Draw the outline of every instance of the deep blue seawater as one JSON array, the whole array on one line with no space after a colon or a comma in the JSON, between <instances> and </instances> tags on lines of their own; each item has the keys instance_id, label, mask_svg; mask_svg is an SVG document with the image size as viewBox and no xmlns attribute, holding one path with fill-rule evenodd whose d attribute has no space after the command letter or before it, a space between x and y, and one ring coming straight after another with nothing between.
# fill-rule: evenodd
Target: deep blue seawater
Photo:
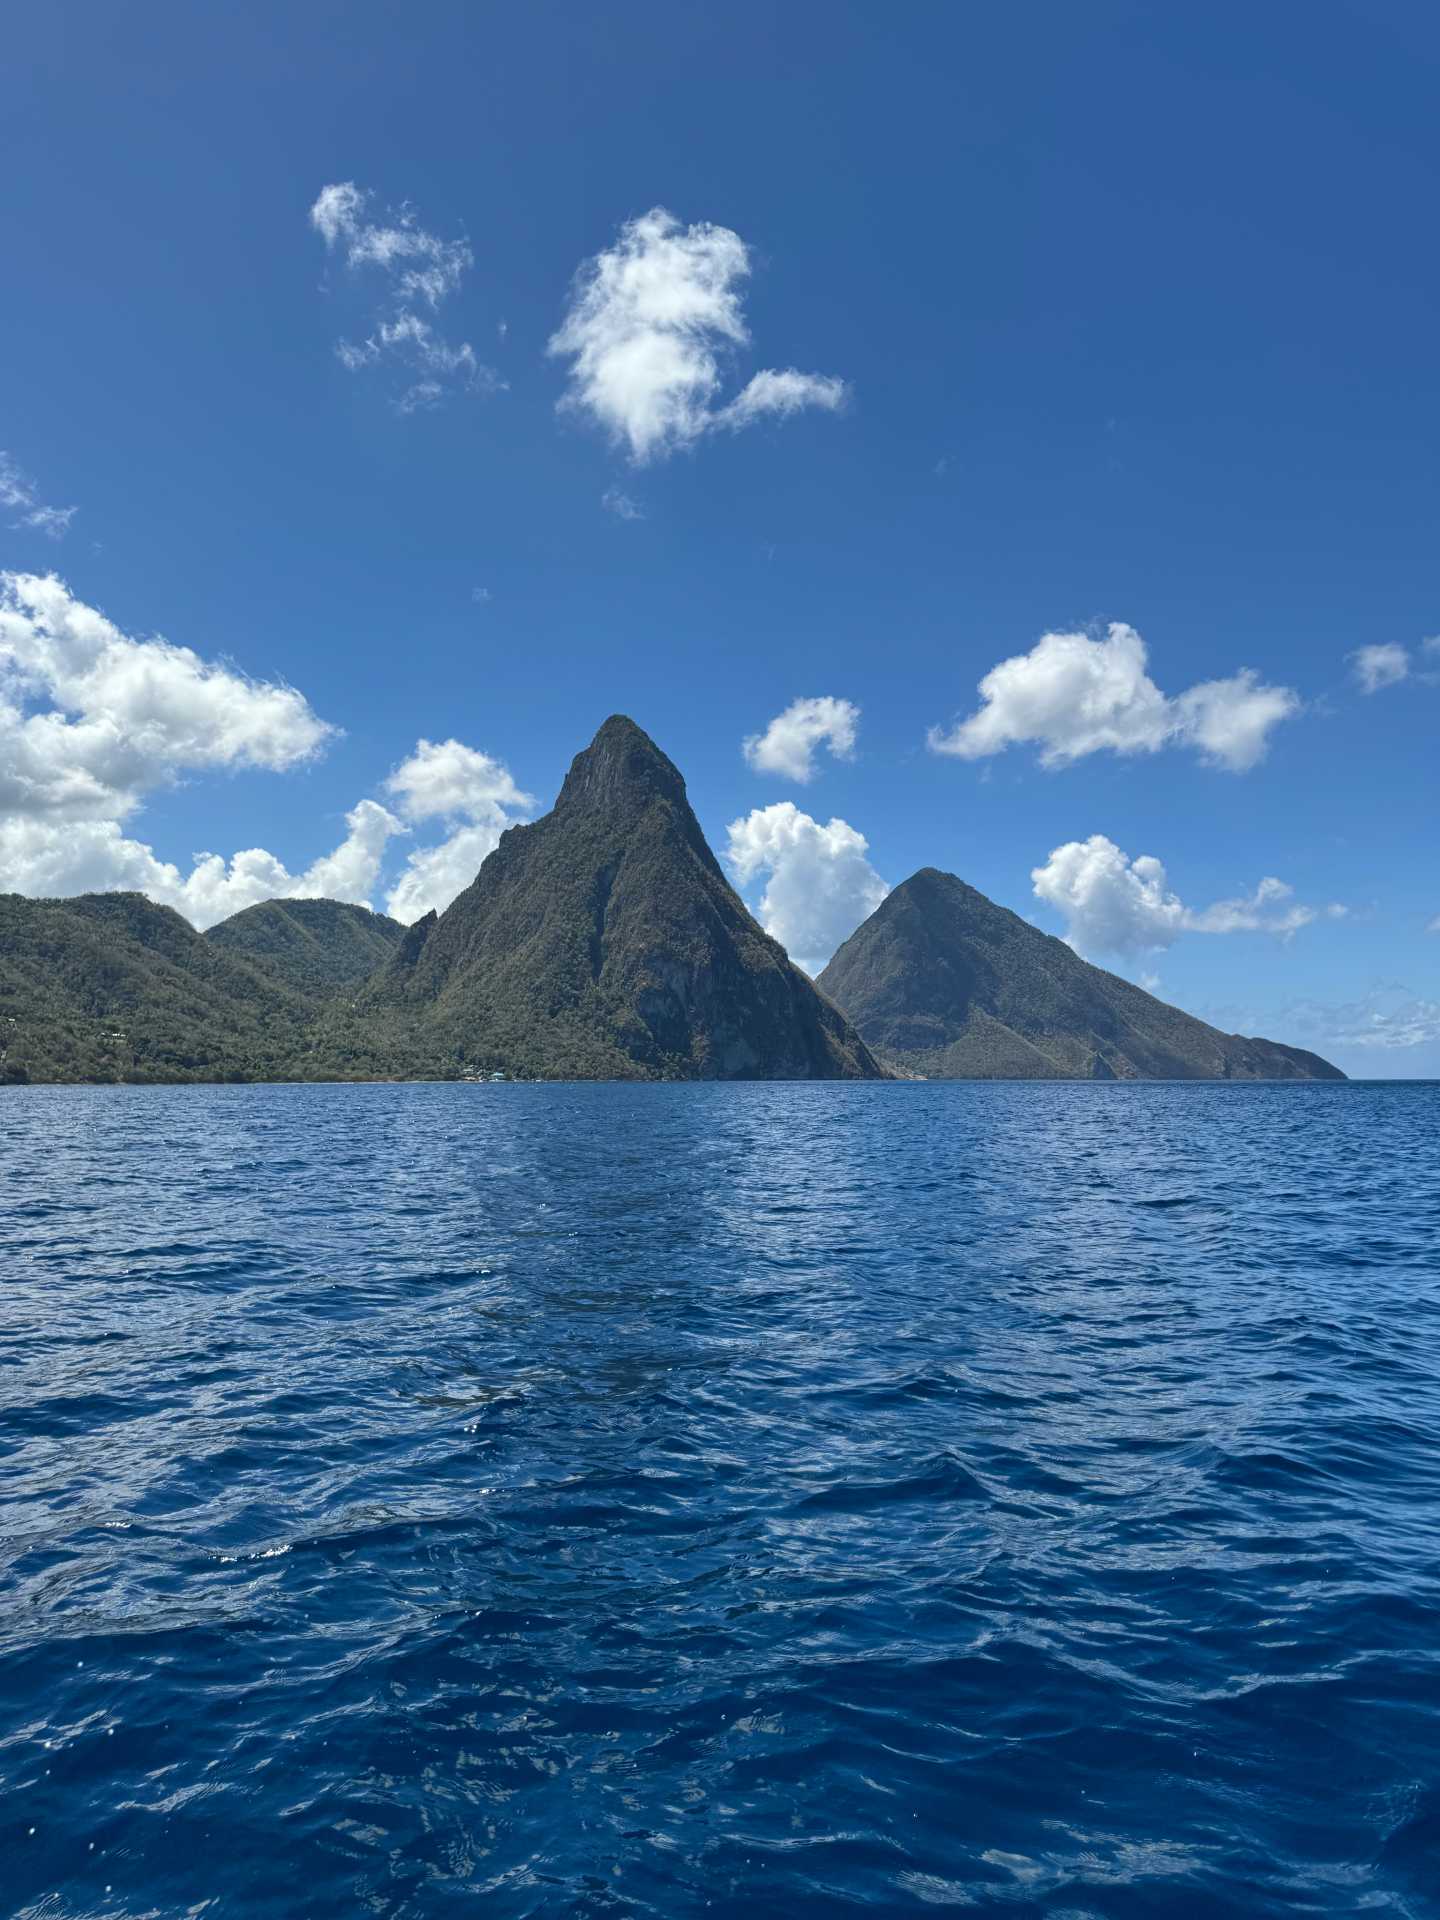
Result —
<instances>
[{"instance_id":1,"label":"deep blue seawater","mask_svg":"<svg viewBox=\"0 0 1440 1920\"><path fill-rule=\"evenodd\" d=\"M0 1098L0 1912L34 1917L917 1914L939 1908L1067 1917L1440 1914L1440 1086L1267 1087L1012 1085L19 1089Z\"/></svg>"}]
</instances>

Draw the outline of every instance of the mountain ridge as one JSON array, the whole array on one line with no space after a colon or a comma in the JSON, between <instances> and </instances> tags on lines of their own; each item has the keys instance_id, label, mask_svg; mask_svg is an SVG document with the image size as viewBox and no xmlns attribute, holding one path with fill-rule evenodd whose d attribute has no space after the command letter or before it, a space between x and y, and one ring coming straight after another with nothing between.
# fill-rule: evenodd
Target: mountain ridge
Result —
<instances>
[{"instance_id":1,"label":"mountain ridge","mask_svg":"<svg viewBox=\"0 0 1440 1920\"><path fill-rule=\"evenodd\" d=\"M893 891L812 983L752 918L705 839L678 769L632 719L613 714L574 760L551 813L509 830L445 912L430 911L408 927L359 905L320 899L263 901L200 933L172 909L123 891L46 901L0 894L0 1082L513 1077L660 1079L943 1077L1022 1078L1344 1079L1337 1068L1310 1052L1265 1039L1225 1034L1089 962L954 876L926 866Z\"/></svg>"},{"instance_id":2,"label":"mountain ridge","mask_svg":"<svg viewBox=\"0 0 1440 1920\"><path fill-rule=\"evenodd\" d=\"M0 895L0 1081L154 1081L472 1078L495 1072L525 1078L879 1078L885 1073L844 1018L751 917L706 842L678 769L631 719L613 715L575 759L551 814L505 833L472 882L441 915L430 911L409 927L346 902L278 899L257 904L200 933L178 914L137 894L105 893L50 901Z\"/></svg>"},{"instance_id":3,"label":"mountain ridge","mask_svg":"<svg viewBox=\"0 0 1440 1920\"><path fill-rule=\"evenodd\" d=\"M157 1080L172 1081L294 1077L314 1007L305 994L206 938L172 909L133 892L110 892L53 900L0 894L0 1082Z\"/></svg>"},{"instance_id":4,"label":"mountain ridge","mask_svg":"<svg viewBox=\"0 0 1440 1920\"><path fill-rule=\"evenodd\" d=\"M409 1025L409 1046L442 1054L467 1047L475 1065L543 1077L558 1059L578 1062L588 1078L883 1077L881 1069L844 1019L754 921L721 869L690 807L681 772L631 718L613 714L573 761L551 813L506 832L473 881L417 939L412 932L357 1002L353 1017Z\"/></svg>"},{"instance_id":5,"label":"mountain ridge","mask_svg":"<svg viewBox=\"0 0 1440 1920\"><path fill-rule=\"evenodd\" d=\"M941 1078L1141 1079L1344 1079L1343 1073L1316 1054L1278 1042L1224 1033L1081 958L1073 949L939 868L925 867L899 885L835 954L816 982L852 1019L869 1045L897 1070Z\"/></svg>"},{"instance_id":6,"label":"mountain ridge","mask_svg":"<svg viewBox=\"0 0 1440 1920\"><path fill-rule=\"evenodd\" d=\"M360 904L317 897L270 899L242 910L210 927L201 937L248 960L281 983L321 998L343 987L359 984L383 964L408 931L400 922Z\"/></svg>"}]
</instances>

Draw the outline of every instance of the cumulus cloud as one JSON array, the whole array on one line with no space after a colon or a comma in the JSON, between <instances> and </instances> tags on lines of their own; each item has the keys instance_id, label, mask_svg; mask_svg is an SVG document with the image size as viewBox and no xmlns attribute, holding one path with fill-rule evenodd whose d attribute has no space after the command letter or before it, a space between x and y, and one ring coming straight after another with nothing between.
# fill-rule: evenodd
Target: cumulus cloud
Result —
<instances>
[{"instance_id":1,"label":"cumulus cloud","mask_svg":"<svg viewBox=\"0 0 1440 1920\"><path fill-rule=\"evenodd\" d=\"M1181 932L1211 933L1260 932L1287 938L1320 917L1341 918L1347 909L1337 903L1320 909L1296 902L1291 886L1273 877L1263 878L1252 893L1219 901L1200 909L1187 907L1170 887L1163 863L1145 854L1132 860L1109 838L1098 834L1054 848L1045 864L1031 871L1035 896L1061 913L1067 924L1066 940L1081 953L1141 953L1170 947Z\"/></svg>"},{"instance_id":2,"label":"cumulus cloud","mask_svg":"<svg viewBox=\"0 0 1440 1920\"><path fill-rule=\"evenodd\" d=\"M0 572L0 814L71 819L124 819L146 793L196 769L289 768L314 756L332 732L296 690L276 682L258 682L161 638L136 639L126 635L102 613L74 597L58 577Z\"/></svg>"},{"instance_id":3,"label":"cumulus cloud","mask_svg":"<svg viewBox=\"0 0 1440 1920\"><path fill-rule=\"evenodd\" d=\"M422 738L411 755L386 780L386 790L396 797L399 811L410 821L463 816L477 820L504 822L510 811L524 811L534 804L530 796L520 791L506 767L496 759L453 738L438 743Z\"/></svg>"},{"instance_id":4,"label":"cumulus cloud","mask_svg":"<svg viewBox=\"0 0 1440 1920\"><path fill-rule=\"evenodd\" d=\"M753 770L807 783L815 773L814 755L817 748L825 744L836 758L847 760L853 757L860 712L859 707L844 699L828 696L797 699L770 722L763 734L748 736L743 743L743 755Z\"/></svg>"},{"instance_id":5,"label":"cumulus cloud","mask_svg":"<svg viewBox=\"0 0 1440 1920\"><path fill-rule=\"evenodd\" d=\"M74 506L58 508L41 503L34 484L9 454L0 449L0 507L16 512L18 516L11 527L37 531L56 541L64 537L77 510Z\"/></svg>"},{"instance_id":6,"label":"cumulus cloud","mask_svg":"<svg viewBox=\"0 0 1440 1920\"><path fill-rule=\"evenodd\" d=\"M62 897L87 891L133 890L174 908L202 930L245 908L273 898L327 897L369 905L389 837L402 829L400 822L373 801L363 799L347 816L347 837L334 850L295 875L277 857L260 847L237 852L228 859L209 851L194 854L189 873L157 857L151 845L127 836L116 821L90 820L63 823L37 818L0 819L0 887L32 895Z\"/></svg>"},{"instance_id":7,"label":"cumulus cloud","mask_svg":"<svg viewBox=\"0 0 1440 1920\"><path fill-rule=\"evenodd\" d=\"M162 638L132 638L52 576L0 573L0 888L36 895L66 895L89 890L134 889L173 906L202 927L267 897L317 894L363 901L377 879L386 842L402 824L374 801L362 801L347 817L347 836L336 849L297 875L264 849L252 848L227 858L206 851L195 855L187 874L121 826L149 794L200 770L291 769L313 759L332 732L296 690L282 684L256 681Z\"/></svg>"},{"instance_id":8,"label":"cumulus cloud","mask_svg":"<svg viewBox=\"0 0 1440 1920\"><path fill-rule=\"evenodd\" d=\"M845 821L834 817L824 826L789 802L780 802L736 820L728 827L727 863L741 889L763 876L767 882L758 904L758 916L766 930L783 944L795 962L812 975L820 972L836 948L880 904L890 889L867 860L868 840Z\"/></svg>"},{"instance_id":9,"label":"cumulus cloud","mask_svg":"<svg viewBox=\"0 0 1440 1920\"><path fill-rule=\"evenodd\" d=\"M1363 693L1370 695L1386 687L1400 683L1408 677L1410 670L1410 658L1406 647L1393 643L1364 645L1349 655L1354 676Z\"/></svg>"},{"instance_id":10,"label":"cumulus cloud","mask_svg":"<svg viewBox=\"0 0 1440 1920\"><path fill-rule=\"evenodd\" d=\"M569 387L562 404L600 426L639 465L669 456L717 428L740 429L766 417L783 418L810 406L832 411L843 405L848 390L841 379L787 369L758 372L729 403L721 401L722 359L749 344L740 291L751 270L749 249L734 231L705 222L685 227L666 209L658 207L623 224L615 244L585 263L578 274L567 314L548 345L550 353L570 360Z\"/></svg>"},{"instance_id":11,"label":"cumulus cloud","mask_svg":"<svg viewBox=\"0 0 1440 1920\"><path fill-rule=\"evenodd\" d=\"M310 222L328 247L354 271L375 274L378 296L369 331L361 341L339 340L336 355L352 373L381 364L398 369L405 382L393 398L397 409L405 414L434 407L455 391L492 391L504 385L493 369L481 363L468 342L452 345L420 309L433 313L459 287L474 258L466 240L445 240L420 226L412 208L378 209L373 194L349 181L325 186L310 209Z\"/></svg>"},{"instance_id":12,"label":"cumulus cloud","mask_svg":"<svg viewBox=\"0 0 1440 1920\"><path fill-rule=\"evenodd\" d=\"M414 849L389 895L386 907L393 917L409 924L429 910L443 911L472 879L507 827L534 807L533 797L521 791L502 762L453 738L438 743L421 738L412 754L390 776L385 786L406 822L443 821L450 831L439 845Z\"/></svg>"},{"instance_id":13,"label":"cumulus cloud","mask_svg":"<svg viewBox=\"0 0 1440 1920\"><path fill-rule=\"evenodd\" d=\"M252 679L161 638L135 639L77 598L55 577L0 573L0 890L59 897L87 891L135 890L174 907L201 928L265 899L320 896L371 904L391 839L438 820L447 832L442 842L414 850L390 893L391 911L408 922L431 907L443 908L468 883L507 825L534 805L500 761L457 740L421 741L384 783L389 806L365 797L346 816L347 834L333 850L297 872L264 848L194 854L186 872L123 827L148 794L195 772L252 768L284 772L312 760L333 731L292 687Z\"/></svg>"},{"instance_id":14,"label":"cumulus cloud","mask_svg":"<svg viewBox=\"0 0 1440 1920\"><path fill-rule=\"evenodd\" d=\"M481 865L498 843L501 830L485 824L459 827L438 845L413 851L389 893L385 907L390 916L408 926L430 910L441 912L474 880Z\"/></svg>"},{"instance_id":15,"label":"cumulus cloud","mask_svg":"<svg viewBox=\"0 0 1440 1920\"><path fill-rule=\"evenodd\" d=\"M1044 766L1053 769L1100 750L1134 755L1177 745L1195 749L1207 763L1235 772L1249 770L1264 756L1272 728L1300 709L1299 697L1289 688L1264 685L1248 667L1227 678L1200 683L1175 697L1166 696L1148 674L1146 644L1131 626L1116 622L1099 638L1084 632L1047 632L1028 653L999 662L980 682L981 708L949 729L931 728L928 742L933 751L972 760L996 754L1017 743L1036 743Z\"/></svg>"}]
</instances>

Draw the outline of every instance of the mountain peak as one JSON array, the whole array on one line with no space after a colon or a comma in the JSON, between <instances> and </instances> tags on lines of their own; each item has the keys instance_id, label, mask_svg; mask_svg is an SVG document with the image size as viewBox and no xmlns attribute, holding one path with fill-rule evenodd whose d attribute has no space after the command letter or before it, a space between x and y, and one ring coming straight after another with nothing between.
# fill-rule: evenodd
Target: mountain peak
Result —
<instances>
[{"instance_id":1,"label":"mountain peak","mask_svg":"<svg viewBox=\"0 0 1440 1920\"><path fill-rule=\"evenodd\" d=\"M687 805L684 777L650 737L630 717L615 713L604 722L590 743L573 761L556 804L556 812L576 808L607 812L634 807L658 796L683 805Z\"/></svg>"},{"instance_id":2,"label":"mountain peak","mask_svg":"<svg viewBox=\"0 0 1440 1920\"><path fill-rule=\"evenodd\" d=\"M905 1069L937 1078L1313 1079L1344 1077L1315 1055L1276 1042L1225 1034L1086 961L1067 946L948 873L927 866L902 883L840 948L816 984L852 1021L867 1044Z\"/></svg>"},{"instance_id":3,"label":"mountain peak","mask_svg":"<svg viewBox=\"0 0 1440 1920\"><path fill-rule=\"evenodd\" d=\"M318 897L272 899L247 908L212 926L204 937L209 944L240 955L290 987L318 996L357 984L385 962L405 933L399 923L360 904Z\"/></svg>"},{"instance_id":4,"label":"mountain peak","mask_svg":"<svg viewBox=\"0 0 1440 1920\"><path fill-rule=\"evenodd\" d=\"M553 812L505 834L472 883L435 922L409 966L407 944L360 1010L362 1021L383 1008L383 1026L415 1056L535 1077L675 1079L875 1078L881 1070L850 1027L752 918L707 846L677 768L632 719L615 714L575 759Z\"/></svg>"}]
</instances>

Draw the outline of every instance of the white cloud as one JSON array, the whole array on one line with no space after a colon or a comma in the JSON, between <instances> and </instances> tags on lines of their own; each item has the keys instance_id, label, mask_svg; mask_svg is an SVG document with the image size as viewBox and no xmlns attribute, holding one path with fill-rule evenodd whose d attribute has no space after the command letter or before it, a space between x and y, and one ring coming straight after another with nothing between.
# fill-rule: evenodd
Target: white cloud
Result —
<instances>
[{"instance_id":1,"label":"white cloud","mask_svg":"<svg viewBox=\"0 0 1440 1920\"><path fill-rule=\"evenodd\" d=\"M601 498L602 507L623 521L631 522L645 519L646 515L641 506L627 493L618 487L612 486L605 491Z\"/></svg>"},{"instance_id":2,"label":"white cloud","mask_svg":"<svg viewBox=\"0 0 1440 1920\"><path fill-rule=\"evenodd\" d=\"M59 821L40 818L0 818L0 888L36 896L66 896L89 891L134 890L176 909L202 930L241 909L271 898L325 897L369 904L389 836L404 829L383 807L364 799L347 816L347 836L336 849L296 875L271 853L255 847L226 858L210 852L195 854L189 874L157 856L148 844L127 836L114 820Z\"/></svg>"},{"instance_id":3,"label":"white cloud","mask_svg":"<svg viewBox=\"0 0 1440 1920\"><path fill-rule=\"evenodd\" d=\"M758 372L728 404L720 403L721 358L749 344L740 291L750 271L750 252L736 232L705 222L685 227L662 207L625 222L613 247L603 250L580 269L566 316L549 343L549 351L572 362L565 405L596 423L640 465L683 449L718 427L738 429L766 417L784 417L811 405L834 411L845 399L846 385L834 377L773 370Z\"/></svg>"},{"instance_id":4,"label":"white cloud","mask_svg":"<svg viewBox=\"0 0 1440 1920\"><path fill-rule=\"evenodd\" d=\"M438 743L421 738L411 756L392 773L385 785L405 820L416 823L440 818L451 829L441 844L413 851L387 899L387 910L407 925L432 908L440 912L468 885L507 827L533 807L533 798L519 789L503 763L452 738Z\"/></svg>"},{"instance_id":5,"label":"white cloud","mask_svg":"<svg viewBox=\"0 0 1440 1920\"><path fill-rule=\"evenodd\" d=\"M758 905L758 916L766 930L783 944L797 964L813 975L820 972L837 946L880 904L890 889L866 858L869 842L855 829L837 817L824 826L788 802L780 802L736 820L728 827L727 863L741 888L764 875L768 880Z\"/></svg>"},{"instance_id":6,"label":"white cloud","mask_svg":"<svg viewBox=\"0 0 1440 1920\"><path fill-rule=\"evenodd\" d=\"M1354 675L1363 692L1368 695L1406 680L1410 671L1410 658L1406 647L1393 643L1364 645L1349 655Z\"/></svg>"},{"instance_id":7,"label":"white cloud","mask_svg":"<svg viewBox=\"0 0 1440 1920\"><path fill-rule=\"evenodd\" d=\"M373 194L349 181L324 187L309 211L311 222L330 249L342 251L351 267L374 266L393 276L401 298L420 298L433 308L458 287L465 271L473 264L473 254L466 240L446 241L420 227L411 208L407 205L372 220Z\"/></svg>"},{"instance_id":8,"label":"white cloud","mask_svg":"<svg viewBox=\"0 0 1440 1920\"><path fill-rule=\"evenodd\" d=\"M1031 870L1035 895L1058 910L1067 922L1067 938L1080 952L1148 952L1169 946L1185 926L1186 908L1169 888L1163 863L1148 855L1132 860L1105 836L1094 835L1084 842L1070 842L1053 850L1045 866Z\"/></svg>"},{"instance_id":9,"label":"white cloud","mask_svg":"<svg viewBox=\"0 0 1440 1920\"><path fill-rule=\"evenodd\" d=\"M791 368L783 371L767 370L756 374L737 397L717 415L718 422L736 430L769 416L788 417L810 406L836 412L845 404L848 393L846 383L837 377L803 374Z\"/></svg>"},{"instance_id":10,"label":"white cloud","mask_svg":"<svg viewBox=\"0 0 1440 1920\"><path fill-rule=\"evenodd\" d=\"M853 757L860 709L848 700L827 696L799 698L771 721L763 734L748 736L743 743L743 755L753 770L807 783L815 775L814 752L824 743L836 758L847 760Z\"/></svg>"},{"instance_id":11,"label":"white cloud","mask_svg":"<svg viewBox=\"0 0 1440 1920\"><path fill-rule=\"evenodd\" d=\"M383 808L367 799L347 816L348 834L340 846L299 875L263 849L251 848L226 859L210 852L195 855L188 875L121 828L147 795L199 770L290 769L313 759L333 731L292 687L255 681L165 639L128 637L102 613L75 598L57 577L0 573L0 888L35 895L66 895L88 890L135 889L176 907L201 927L266 897L318 893L363 901L377 878L386 840L402 826Z\"/></svg>"},{"instance_id":12,"label":"white cloud","mask_svg":"<svg viewBox=\"0 0 1440 1920\"><path fill-rule=\"evenodd\" d=\"M474 259L468 241L445 240L421 227L410 207L374 212L374 195L348 181L324 187L309 211L311 223L331 251L341 254L352 271L374 270L380 275L381 300L368 335L359 342L343 339L336 344L337 358L352 373L384 362L404 370L405 383L393 400L399 412L409 413L438 406L453 391L496 391L505 385L493 369L480 363L468 341L453 346L417 308L426 306L432 313L457 289Z\"/></svg>"},{"instance_id":13,"label":"white cloud","mask_svg":"<svg viewBox=\"0 0 1440 1920\"><path fill-rule=\"evenodd\" d=\"M1067 924L1066 940L1081 953L1138 953L1168 948L1182 932L1210 933L1263 932L1286 939L1321 916L1342 918L1346 910L1336 903L1319 910L1295 901L1291 886L1273 877L1263 878L1251 894L1223 900L1201 909L1188 908L1170 887L1163 863L1145 854L1132 860L1108 837L1098 834L1054 848L1044 866L1031 870L1035 895L1061 913Z\"/></svg>"},{"instance_id":14,"label":"white cloud","mask_svg":"<svg viewBox=\"0 0 1440 1920\"><path fill-rule=\"evenodd\" d=\"M413 852L387 897L386 908L392 917L408 925L429 911L443 912L475 878L479 868L498 843L501 829L488 825L460 826L440 844Z\"/></svg>"},{"instance_id":15,"label":"white cloud","mask_svg":"<svg viewBox=\"0 0 1440 1920\"><path fill-rule=\"evenodd\" d=\"M1175 721L1173 737L1178 743L1194 745L1207 763L1236 773L1250 770L1265 756L1270 730L1300 709L1300 697L1291 689L1262 684L1251 669L1243 669L1232 677L1198 684L1171 702Z\"/></svg>"},{"instance_id":16,"label":"white cloud","mask_svg":"<svg viewBox=\"0 0 1440 1920\"><path fill-rule=\"evenodd\" d=\"M463 816L473 820L506 823L509 812L528 810L533 804L532 797L520 791L506 767L496 759L453 738L438 743L421 738L412 754L386 779L386 790L396 797L399 811L410 821Z\"/></svg>"},{"instance_id":17,"label":"white cloud","mask_svg":"<svg viewBox=\"0 0 1440 1920\"><path fill-rule=\"evenodd\" d=\"M998 753L1014 743L1037 742L1042 765L1055 769L1093 752L1142 753L1177 744L1196 749L1207 762L1238 773L1254 766L1266 751L1270 729L1300 709L1299 697L1290 689L1263 685L1250 668L1228 678L1200 683L1175 698L1167 697L1148 675L1146 644L1133 628L1117 621L1100 639L1083 632L1047 632L1029 653L1012 657L992 668L980 682L981 708L946 731L932 727L928 742L933 751L973 760Z\"/></svg>"},{"instance_id":18,"label":"white cloud","mask_svg":"<svg viewBox=\"0 0 1440 1920\"><path fill-rule=\"evenodd\" d=\"M255 681L162 639L132 639L52 577L0 573L0 890L54 897L95 890L134 889L175 908L201 928L268 898L321 896L370 904L391 839L431 820L445 823L446 839L413 852L391 893L391 911L409 921L431 906L442 908L468 883L507 825L534 805L499 761L454 739L421 741L384 784L394 809L366 797L347 814L347 835L335 849L296 873L264 848L194 854L188 873L124 831L123 823L149 793L174 784L187 773L248 768L284 771L311 760L333 731L291 687Z\"/></svg>"},{"instance_id":19,"label":"white cloud","mask_svg":"<svg viewBox=\"0 0 1440 1920\"><path fill-rule=\"evenodd\" d=\"M75 507L57 508L43 504L37 496L34 483L7 452L0 451L0 507L19 512L19 518L11 524L14 528L38 531L56 541L64 537L77 510Z\"/></svg>"},{"instance_id":20,"label":"white cloud","mask_svg":"<svg viewBox=\"0 0 1440 1920\"><path fill-rule=\"evenodd\" d=\"M139 640L126 636L105 615L75 598L57 577L0 572L0 814L73 819L123 819L149 790L171 784L191 769L289 768L314 756L332 731L292 687L255 681L160 638Z\"/></svg>"}]
</instances>

